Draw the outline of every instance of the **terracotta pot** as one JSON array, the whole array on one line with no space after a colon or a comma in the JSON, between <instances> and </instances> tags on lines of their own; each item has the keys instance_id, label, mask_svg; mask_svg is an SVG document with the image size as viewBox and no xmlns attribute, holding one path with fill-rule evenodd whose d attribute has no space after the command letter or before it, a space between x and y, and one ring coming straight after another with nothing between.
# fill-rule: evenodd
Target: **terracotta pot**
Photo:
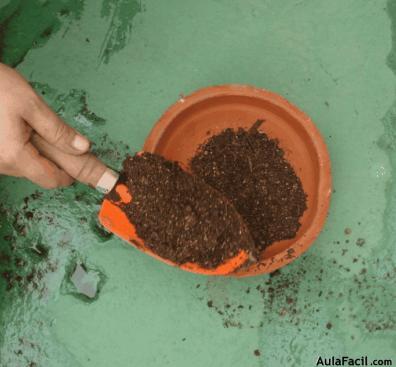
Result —
<instances>
[{"instance_id":1,"label":"terracotta pot","mask_svg":"<svg viewBox=\"0 0 396 367\"><path fill-rule=\"evenodd\" d=\"M270 137L278 139L280 146L285 152L285 157L291 164L300 178L307 196L307 209L300 221L302 226L294 239L274 243L263 251L260 261L245 269L230 273L231 267L218 271L203 271L199 267L183 268L198 273L221 275L248 276L271 272L284 266L307 250L318 236L326 220L332 191L331 180L330 158L322 136L310 118L303 112L282 97L272 92L245 85L224 85L205 88L180 99L165 112L154 127L145 142L144 150L161 155L170 160L180 161L186 168L200 145L213 135L221 132L226 128L248 128L258 119L266 120L260 129Z\"/></svg>"}]
</instances>

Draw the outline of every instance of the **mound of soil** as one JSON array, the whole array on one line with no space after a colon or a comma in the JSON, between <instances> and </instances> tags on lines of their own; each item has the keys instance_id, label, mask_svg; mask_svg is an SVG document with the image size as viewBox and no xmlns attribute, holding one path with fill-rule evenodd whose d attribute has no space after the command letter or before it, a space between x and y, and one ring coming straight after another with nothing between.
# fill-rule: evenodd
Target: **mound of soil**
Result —
<instances>
[{"instance_id":1,"label":"mound of soil","mask_svg":"<svg viewBox=\"0 0 396 367\"><path fill-rule=\"evenodd\" d=\"M221 193L231 201L247 225L258 250L262 250L275 241L290 239L295 236L300 226L299 220L306 209L306 197L300 180L293 168L284 157L284 152L279 146L277 141L268 137L265 133L258 131L263 121L258 121L248 130L241 129L235 130L227 129L219 134L210 138L199 149L190 163L192 172Z\"/></svg>"},{"instance_id":2,"label":"mound of soil","mask_svg":"<svg viewBox=\"0 0 396 367\"><path fill-rule=\"evenodd\" d=\"M229 200L199 178L184 171L177 163L168 161L157 155L145 153L128 157L124 162L120 182L125 183L134 197L130 204L123 204L122 208L136 228L138 236L145 241L145 245L162 257L179 264L194 262L206 268L214 268L235 255L242 249L253 255L255 251L254 242L243 220ZM117 193L111 192L107 197L111 200L117 200Z\"/></svg>"}]
</instances>

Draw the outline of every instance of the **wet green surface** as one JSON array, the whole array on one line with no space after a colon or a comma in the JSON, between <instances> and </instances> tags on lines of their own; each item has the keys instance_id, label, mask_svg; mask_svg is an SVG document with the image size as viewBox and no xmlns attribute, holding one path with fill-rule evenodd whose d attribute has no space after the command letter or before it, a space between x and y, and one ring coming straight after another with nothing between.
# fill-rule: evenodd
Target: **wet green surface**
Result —
<instances>
[{"instance_id":1,"label":"wet green surface","mask_svg":"<svg viewBox=\"0 0 396 367\"><path fill-rule=\"evenodd\" d=\"M188 274L156 262L98 228L96 217L101 195L81 186L46 193L20 180L0 177L0 366L217 366L314 366L318 356L346 355L396 359L396 253L395 249L396 231L396 109L395 105L396 41L396 5L394 1L328 0L249 0L89 1L0 1L0 55L5 62L16 65L59 114L94 140L96 152L109 164L117 168L126 152L140 149L149 130L165 108L183 95L206 85L226 83L249 83L280 93L305 110L318 125L326 139L332 159L335 191L326 229L308 253L278 273L249 279L217 279ZM87 273L88 288L72 281L78 263Z\"/></svg>"}]
</instances>

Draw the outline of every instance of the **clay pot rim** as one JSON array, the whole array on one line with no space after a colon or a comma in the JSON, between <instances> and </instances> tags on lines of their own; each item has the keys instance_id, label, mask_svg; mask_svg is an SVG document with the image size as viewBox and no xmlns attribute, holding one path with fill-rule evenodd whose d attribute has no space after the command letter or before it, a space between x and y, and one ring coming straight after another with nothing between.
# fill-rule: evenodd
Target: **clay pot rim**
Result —
<instances>
[{"instance_id":1,"label":"clay pot rim","mask_svg":"<svg viewBox=\"0 0 396 367\"><path fill-rule=\"evenodd\" d=\"M303 235L299 240L294 242L286 249L264 260L257 265L260 270L252 272L248 270L239 274L229 274L233 276L253 276L272 272L286 265L300 256L311 246L320 233L325 223L329 209L332 190L331 167L330 159L327 147L321 134L316 126L308 115L284 98L276 93L249 85L233 84L226 84L207 87L198 90L187 96L182 96L172 105L167 109L153 127L144 144L143 150L154 153L155 152L157 143L176 117L181 113L199 103L211 98L233 96L250 97L264 99L279 108L284 110L297 121L298 121L310 138L310 142L314 148L320 169L318 177L318 187L317 185L318 199L317 204L315 209L317 213ZM290 250L294 252L290 256Z\"/></svg>"}]
</instances>

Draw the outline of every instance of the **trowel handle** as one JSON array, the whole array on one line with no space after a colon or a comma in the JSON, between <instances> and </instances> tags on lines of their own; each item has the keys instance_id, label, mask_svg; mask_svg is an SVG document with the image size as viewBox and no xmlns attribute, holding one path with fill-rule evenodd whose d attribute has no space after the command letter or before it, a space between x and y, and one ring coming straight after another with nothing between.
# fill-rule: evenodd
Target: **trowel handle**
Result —
<instances>
[{"instance_id":1,"label":"trowel handle","mask_svg":"<svg viewBox=\"0 0 396 367\"><path fill-rule=\"evenodd\" d=\"M41 155L49 159L71 176L75 179L94 188L103 193L107 193L113 189L117 182L120 174L105 166L97 157L90 153L86 153L81 155L74 155L66 153L60 150L47 142L37 134L33 134L31 141L33 145L37 148Z\"/></svg>"},{"instance_id":2,"label":"trowel handle","mask_svg":"<svg viewBox=\"0 0 396 367\"><path fill-rule=\"evenodd\" d=\"M109 193L116 185L119 179L119 174L115 171L111 169L107 166L106 169L95 186L92 186L97 190L102 193L105 194Z\"/></svg>"}]
</instances>

